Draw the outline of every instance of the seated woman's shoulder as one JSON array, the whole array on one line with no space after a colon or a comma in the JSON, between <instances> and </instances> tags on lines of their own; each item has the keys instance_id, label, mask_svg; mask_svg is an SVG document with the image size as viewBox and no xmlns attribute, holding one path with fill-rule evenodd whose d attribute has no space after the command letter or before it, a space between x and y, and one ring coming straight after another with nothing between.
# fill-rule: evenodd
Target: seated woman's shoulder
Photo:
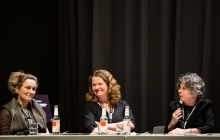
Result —
<instances>
[{"instance_id":1,"label":"seated woman's shoulder","mask_svg":"<svg viewBox=\"0 0 220 140\"><path fill-rule=\"evenodd\" d=\"M213 102L209 99L203 99L202 103L208 105L213 105Z\"/></svg>"},{"instance_id":2,"label":"seated woman's shoulder","mask_svg":"<svg viewBox=\"0 0 220 140\"><path fill-rule=\"evenodd\" d=\"M117 104L126 105L128 105L128 103L123 99L122 99L118 101Z\"/></svg>"}]
</instances>

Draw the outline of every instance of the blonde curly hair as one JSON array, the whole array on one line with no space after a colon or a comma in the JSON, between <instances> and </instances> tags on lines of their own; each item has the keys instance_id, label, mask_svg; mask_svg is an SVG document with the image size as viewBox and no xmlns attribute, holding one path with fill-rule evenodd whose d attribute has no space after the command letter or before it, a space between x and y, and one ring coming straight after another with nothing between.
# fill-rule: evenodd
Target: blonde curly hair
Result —
<instances>
[{"instance_id":1,"label":"blonde curly hair","mask_svg":"<svg viewBox=\"0 0 220 140\"><path fill-rule=\"evenodd\" d=\"M38 82L37 77L33 76L34 75L24 73L21 69L20 71L15 72L11 72L8 82L8 88L11 93L15 95L17 94L16 89L15 91L16 86L19 90L23 84L27 79L31 79L35 81L37 85L38 88Z\"/></svg>"},{"instance_id":2,"label":"blonde curly hair","mask_svg":"<svg viewBox=\"0 0 220 140\"><path fill-rule=\"evenodd\" d=\"M106 70L96 70L93 75L88 78L89 84L89 93L86 94L86 101L97 102L99 101L98 97L93 93L92 88L92 79L94 76L102 78L107 85L108 87L108 91L109 103L110 107L114 107L116 104L121 98L120 86L114 78L111 73Z\"/></svg>"}]
</instances>

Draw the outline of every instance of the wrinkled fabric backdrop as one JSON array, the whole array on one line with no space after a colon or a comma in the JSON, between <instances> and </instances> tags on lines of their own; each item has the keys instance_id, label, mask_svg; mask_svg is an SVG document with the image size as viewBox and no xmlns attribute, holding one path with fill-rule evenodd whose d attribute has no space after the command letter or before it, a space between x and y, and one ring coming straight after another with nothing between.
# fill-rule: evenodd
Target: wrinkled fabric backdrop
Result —
<instances>
[{"instance_id":1,"label":"wrinkled fabric backdrop","mask_svg":"<svg viewBox=\"0 0 220 140\"><path fill-rule=\"evenodd\" d=\"M85 99L85 95L88 91L88 78L96 69L105 69L112 73L114 77L121 86L122 98L128 102L133 111L136 121L136 132L152 132L154 126L165 125L169 103L178 96L175 86L177 78L181 73L192 72L198 73L204 80L206 84L206 92L204 98L211 99L214 103L213 108L216 124L215 132L220 132L219 110L220 102L220 96L218 88L220 87L220 61L219 57L220 51L220 0L55 0L12 1L2 0L0 3L1 29L0 36L1 54L0 58L1 64L1 72L0 70L1 84L0 91L2 103L8 101L3 98L10 95L7 89L7 82L10 72L22 69L26 72L36 75L39 80L39 86L37 94L49 94L52 111L55 104L59 104L59 115L61 119L61 131L70 130L74 132L83 132L81 119L81 115ZM51 124L47 125L51 130Z\"/></svg>"}]
</instances>

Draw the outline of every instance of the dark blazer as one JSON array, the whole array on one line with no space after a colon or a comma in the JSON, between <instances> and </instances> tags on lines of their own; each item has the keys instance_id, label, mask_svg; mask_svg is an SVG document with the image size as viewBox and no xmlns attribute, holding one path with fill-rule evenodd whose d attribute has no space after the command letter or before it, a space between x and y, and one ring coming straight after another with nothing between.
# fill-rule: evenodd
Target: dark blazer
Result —
<instances>
[{"instance_id":1,"label":"dark blazer","mask_svg":"<svg viewBox=\"0 0 220 140\"><path fill-rule=\"evenodd\" d=\"M214 131L215 124L214 119L214 115L212 109L213 102L211 100L205 99L207 100L203 100L198 104L187 122L185 129L190 128L197 128L200 133L202 134L209 133L213 133ZM167 119L166 125L165 126L164 133L168 133L168 126L172 118L172 115L175 110L177 110L179 104L178 101L172 101L169 106L169 113ZM194 107L185 106L184 105L185 111L183 112L189 112L189 115L193 108ZM182 128L180 120L176 125L175 128ZM187 113L184 114L187 115ZM186 115L185 118L187 117Z\"/></svg>"},{"instance_id":2,"label":"dark blazer","mask_svg":"<svg viewBox=\"0 0 220 140\"><path fill-rule=\"evenodd\" d=\"M83 124L84 130L87 133L91 133L96 127L95 121L100 122L100 120L102 113L102 108L98 103L94 102L86 102L84 106L83 114L81 116ZM114 111L112 115L112 123L115 123L123 121L125 110L125 106L128 105L129 107L128 103L124 100L119 100L116 105L114 109ZM129 106L130 111L129 110L129 115L134 126L135 126L135 119L132 112L131 108ZM106 116L107 115L109 121L109 116L107 112Z\"/></svg>"}]
</instances>

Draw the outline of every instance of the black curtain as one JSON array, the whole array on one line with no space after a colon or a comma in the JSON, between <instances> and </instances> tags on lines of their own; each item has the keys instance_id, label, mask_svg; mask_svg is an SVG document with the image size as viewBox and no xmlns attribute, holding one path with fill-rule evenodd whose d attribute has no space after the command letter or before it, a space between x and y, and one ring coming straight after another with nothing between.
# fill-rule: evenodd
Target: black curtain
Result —
<instances>
[{"instance_id":1,"label":"black curtain","mask_svg":"<svg viewBox=\"0 0 220 140\"><path fill-rule=\"evenodd\" d=\"M176 80L179 74L187 72L194 72L199 74L204 80L206 84L206 89L205 98L211 99L214 103L213 109L216 123L216 128L215 132L220 132L219 112L220 98L218 91L220 75L220 63L218 57L220 53L220 0L45 0L0 0L0 47L0 105L11 99L11 98L4 99L12 94L7 91L7 82L10 72L20 70L36 75L39 81L39 87L36 94L48 94L51 102L51 107L58 103L62 131L70 130L76 132L83 132L81 115L85 99L85 95L88 91L88 78L97 69L105 69L112 73L115 78L121 86L122 96L129 104L133 111L136 121L136 132L144 132L148 131L152 132L154 126L159 125L165 125L166 118L168 113L168 104L178 96L175 88ZM51 124L48 124L48 128L51 129Z\"/></svg>"},{"instance_id":2,"label":"black curtain","mask_svg":"<svg viewBox=\"0 0 220 140\"><path fill-rule=\"evenodd\" d=\"M10 73L15 71L22 70L26 73L29 73L37 76L39 82L39 86L37 90L37 94L48 94L50 99L51 105L58 104L58 71L58 13L58 1L56 0L0 0L0 86L0 106L10 101L13 96L8 90L7 87L8 80ZM51 124L48 124L49 129L51 129Z\"/></svg>"},{"instance_id":3,"label":"black curtain","mask_svg":"<svg viewBox=\"0 0 220 140\"><path fill-rule=\"evenodd\" d=\"M111 72L121 86L122 94L122 98L128 102L133 111L136 121L136 132L152 131L153 127L157 125L165 125L168 109L169 102L173 100L178 96L175 87L177 77L182 73L189 72L194 72L199 74L204 80L206 84L206 91L205 98L211 99L214 103L213 108L216 120L216 132L220 131L220 123L218 119L220 115L218 112L219 100L218 88L220 84L218 80L220 78L219 69L219 57L220 49L219 45L220 35L220 1L216 0L113 0L58 0L58 22L59 28L58 32L59 44L59 94L60 98L59 103L60 107L61 127L66 128L73 128L77 131L82 131L81 116L85 95L88 90L88 77L97 69L105 69Z\"/></svg>"}]
</instances>

